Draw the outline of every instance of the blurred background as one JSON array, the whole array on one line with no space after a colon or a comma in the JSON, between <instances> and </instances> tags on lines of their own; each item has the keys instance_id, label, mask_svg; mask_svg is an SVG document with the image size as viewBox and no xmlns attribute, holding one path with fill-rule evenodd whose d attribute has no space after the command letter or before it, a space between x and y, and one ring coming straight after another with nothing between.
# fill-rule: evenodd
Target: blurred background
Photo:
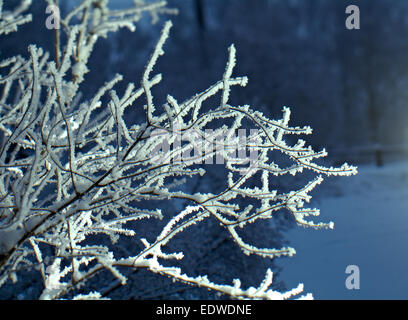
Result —
<instances>
[{"instance_id":1,"label":"blurred background","mask_svg":"<svg viewBox=\"0 0 408 320\"><path fill-rule=\"evenodd\" d=\"M154 69L163 74L162 84L155 92L157 103L164 102L168 92L181 101L203 90L222 77L227 59L227 49L232 42L237 48L237 64L234 75L248 75L248 87L233 90L231 104L249 104L271 118L280 117L283 105L292 108L292 125L310 125L314 134L304 138L316 151L324 147L330 154L323 164L336 165L346 162L359 166L359 175L346 178L330 178L313 193L313 204L321 209L321 221L335 221L335 230L329 231L299 229L287 216L270 226L260 226L248 232L248 238L261 241L268 236L272 245L290 244L298 251L295 257L270 261L244 256L213 224L198 232L209 241L203 248L192 248L195 252L185 268L193 274L205 272L214 280L227 281L243 274L245 284L254 285L261 280L267 266L275 271L275 285L277 289L291 288L304 281L306 292L312 292L316 299L407 299L408 275L408 252L406 248L408 228L408 2L403 0L168 0L168 7L179 9L178 15L163 15L153 26L149 15L143 19L134 33L123 30L98 43L92 57L83 90L85 96L92 96L101 85L116 73L124 75L123 90L127 82L139 83L146 62L153 49L165 20L172 19L174 26L165 47L166 52ZM53 33L44 27L46 5L42 1L36 0L33 7L34 22L20 27L20 31L0 40L0 58L16 54L26 54L28 43L36 43L53 53ZM155 280L155 290L138 287L151 275L142 272L132 276L133 283L126 288L115 289L111 294L112 298L164 299L218 298L212 294L182 285ZM360 13L360 30L347 30L345 8L351 4L359 5ZM357 265L360 269L360 290L348 290L345 285L347 265ZM194 182L212 186L222 182L215 174L206 181ZM131 0L111 0L112 7L118 8L130 5ZM79 1L60 0L63 13ZM168 210L178 210L185 204L179 203ZM13 297L13 288L2 296ZM131 116L144 118L141 110Z\"/></svg>"}]
</instances>

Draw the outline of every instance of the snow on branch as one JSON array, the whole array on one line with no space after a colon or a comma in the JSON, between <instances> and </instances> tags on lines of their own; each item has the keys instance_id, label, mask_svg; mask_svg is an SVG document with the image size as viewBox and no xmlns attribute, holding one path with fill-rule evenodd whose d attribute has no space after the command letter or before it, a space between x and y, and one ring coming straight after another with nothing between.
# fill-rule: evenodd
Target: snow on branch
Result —
<instances>
[{"instance_id":1,"label":"snow on branch","mask_svg":"<svg viewBox=\"0 0 408 320\"><path fill-rule=\"evenodd\" d=\"M31 4L32 0L21 0L19 4L15 6L13 10L9 11L3 10L3 0L0 0L0 36L4 34L8 34L12 32L16 32L18 30L18 26L30 22L32 19L32 15L28 14L24 15L25 14L21 14L28 9Z\"/></svg>"},{"instance_id":2,"label":"snow on branch","mask_svg":"<svg viewBox=\"0 0 408 320\"><path fill-rule=\"evenodd\" d=\"M232 86L245 87L249 79L233 75L236 58L235 46L231 45L222 79L201 92L184 101L178 101L169 93L163 108L154 105L152 88L162 82L161 74L153 75L155 63L164 53L164 46L172 25L170 21L165 23L160 37L143 73L140 87L130 83L122 95L113 88L124 79L118 74L108 81L88 100L81 100L81 83L86 80L87 64L97 39L124 26L132 30L144 11L154 16L169 12L162 0L147 4L138 0L133 8L120 11L109 10L105 0L85 0L62 20L63 30L66 34L66 42L57 47L56 61L52 61L49 54L33 45L29 47L28 58L17 56L0 62L0 130L4 136L0 149L0 287L9 280L16 281L20 269L38 267L45 287L41 299L61 299L103 270L107 270L124 285L127 279L119 267L143 268L188 284L205 287L238 299L286 299L301 294L303 285L284 293L271 290L272 272L268 269L265 279L258 288L243 289L237 278L232 285L215 284L205 276L192 277L182 273L181 268L163 266L161 260L181 260L186 252L164 253L166 245L185 230L207 219L215 219L245 253L270 258L296 254L293 248L259 248L245 242L239 234L239 229L260 220L271 219L282 210L290 212L299 225L316 228L333 228L333 223L313 223L307 217L320 215L318 209L304 207L311 199L310 193L327 175L347 176L357 173L356 168L347 164L337 168L322 166L314 161L327 155L325 149L316 152L301 139L289 145L285 136L311 134L311 127L295 127L290 125L290 109L284 106L281 119L273 120L247 105L235 106L228 104ZM163 200L182 199L192 204L171 218L152 242L142 238L129 227L133 223L142 223L147 219L164 219L173 213L136 207L141 200ZM203 164L214 164L214 159L229 172L224 191L217 193L188 192L176 187L191 177L206 175ZM273 179L286 174L297 175L306 170L316 173L317 177L297 190L281 193L271 187ZM20 16L30 1L24 1L13 13L0 12L0 33L7 33L30 18ZM120 237L136 238L144 247L125 258L117 258L115 245ZM124 116L126 109L139 109L140 103L145 104L146 122L129 125ZM282 166L269 159L272 151L292 161L291 166ZM220 97L219 103L210 110L202 111L202 103L218 93ZM89 244L86 240L98 234L109 236L110 243ZM77 299L100 298L100 292L92 292L88 295L77 295ZM246 198L251 205L240 209L237 198ZM211 124L222 119L224 125L214 131ZM56 255L47 257L45 247L52 247ZM243 125L244 120L252 125L249 134Z\"/></svg>"}]
</instances>

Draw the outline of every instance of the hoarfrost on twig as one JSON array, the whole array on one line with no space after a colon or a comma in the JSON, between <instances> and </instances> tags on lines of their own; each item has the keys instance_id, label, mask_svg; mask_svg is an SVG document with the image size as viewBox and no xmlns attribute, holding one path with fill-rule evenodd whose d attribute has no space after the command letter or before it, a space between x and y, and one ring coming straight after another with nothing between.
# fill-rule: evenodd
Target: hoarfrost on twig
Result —
<instances>
[{"instance_id":1,"label":"hoarfrost on twig","mask_svg":"<svg viewBox=\"0 0 408 320\"><path fill-rule=\"evenodd\" d=\"M50 61L48 53L33 45L29 47L29 58L12 57L1 62L0 130L4 138L0 148L0 287L9 279L15 280L20 266L38 266L45 286L41 299L60 299L102 270L109 270L123 285L127 280L118 267L143 268L188 284L205 287L238 299L288 299L303 292L303 285L283 293L271 290L272 272L268 269L264 280L258 288L243 289L238 278L230 285L214 284L205 275L194 277L184 274L180 268L163 266L161 260L184 259L184 252L165 253L163 249L171 239L190 227L207 219L216 219L244 253L270 258L296 253L293 248L259 248L242 240L238 229L262 219L270 219L281 210L287 209L300 225L316 228L333 228L333 223L315 223L306 218L319 215L319 209L304 207L310 199L310 192L323 181L323 176L345 176L355 174L357 168L345 164L338 168L328 168L314 162L327 154L325 150L316 152L301 139L291 146L285 141L285 135L311 134L311 127L290 127L290 109L284 106L281 119L272 120L247 105L234 107L229 102L232 86L246 86L248 78L233 76L236 59L236 48L231 45L222 79L203 91L180 103L169 93L162 113L155 105L152 89L163 80L160 74L154 75L154 66L162 54L172 25L170 21L165 23L160 37L144 71L139 88L130 83L122 96L113 89L123 78L118 74L98 90L92 99L81 101L80 88L88 71L87 64L97 39L124 27L132 30L144 11L155 17L166 10L163 0L147 4L137 0L133 9L110 11L105 0L85 0L62 20L66 37L66 46L56 47L58 61ZM131 221L140 223L149 218L163 219L162 210L148 210L134 206L139 200L184 199L192 204L171 219L151 243L127 227ZM213 157L221 157L229 173L226 188L220 193L188 193L173 188L187 178L206 174L205 169L194 166ZM125 258L115 258L115 247L104 244L86 244L86 239L95 234L107 235L114 245L120 236L138 238L145 247ZM317 173L317 177L297 190L281 193L271 187L270 181L276 176L302 173L303 169ZM12 12L4 12L0 1L0 35L17 30L18 25L29 21L31 16L22 14L31 1L24 1ZM146 123L127 126L124 117L126 108L136 108L135 102L141 100L145 103ZM292 166L284 167L268 159L271 151L280 153L292 161ZM252 124L251 136L243 140L232 133L242 128L244 118ZM202 111L203 102L216 94L220 95L219 105L208 111ZM225 120L225 126L208 134L209 124L218 120ZM252 204L242 209L234 202L239 197L250 198ZM92 292L88 295L77 295L76 299L94 299L102 297L100 293ZM55 256L45 258L44 246L54 248ZM255 187L252 179L258 172L261 176ZM242 149L250 149L250 159L241 153ZM20 158L16 155L24 148L27 156ZM223 133L225 140L213 142ZM193 149L198 153L191 156Z\"/></svg>"}]
</instances>

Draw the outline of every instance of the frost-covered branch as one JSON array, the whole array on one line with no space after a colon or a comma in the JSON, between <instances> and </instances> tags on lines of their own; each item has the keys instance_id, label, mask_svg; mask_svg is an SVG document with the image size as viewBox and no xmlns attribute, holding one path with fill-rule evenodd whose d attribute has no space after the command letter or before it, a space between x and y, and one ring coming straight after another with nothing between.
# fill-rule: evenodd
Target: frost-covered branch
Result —
<instances>
[{"instance_id":1,"label":"frost-covered branch","mask_svg":"<svg viewBox=\"0 0 408 320\"><path fill-rule=\"evenodd\" d=\"M282 210L290 212L299 225L316 228L333 228L333 223L315 223L307 217L320 215L318 209L304 207L311 199L310 192L323 181L323 176L348 176L356 173L356 168L345 164L339 168L325 167L316 163L316 159L326 156L326 150L316 152L301 139L292 145L287 142L286 135L311 135L311 128L290 126L290 108L283 107L281 119L272 120L247 105L230 105L229 98L233 87L245 87L249 79L233 76L236 59L236 48L231 45L223 78L200 93L180 103L170 93L164 106L154 105L152 88L162 82L161 74L153 75L155 64L162 54L172 25L169 21L165 23L160 37L143 73L140 86L130 82L121 95L113 88L124 79L118 74L98 90L90 100L82 100L81 83L86 80L87 64L97 39L122 27L132 29L145 11L154 17L168 11L163 1L146 4L137 0L134 9L111 11L104 0L85 0L62 20L66 41L60 49L60 61L52 61L49 54L33 45L29 47L29 58L13 57L1 62L0 129L5 137L0 149L0 286L9 280L15 281L21 266L38 266L45 288L40 298L49 299L63 298L102 270L108 270L124 285L127 280L119 268L144 268L182 282L205 287L239 299L287 299L303 291L302 285L283 294L271 289L272 272L268 269L264 282L257 288L242 289L238 279L231 285L215 284L204 275L196 277L186 275L177 267L164 267L161 260L183 260L184 253L165 253L166 244L188 228L208 219L215 219L245 253L270 258L295 254L294 248L259 248L242 240L239 229L257 221L271 219ZM187 178L206 175L204 164L214 164L214 160L229 172L224 190L218 193L189 192L177 187ZM272 179L286 174L297 175L306 170L316 173L317 177L296 190L281 194L271 186ZM135 206L143 200L170 200L183 199L192 205L173 217L159 209L151 210ZM145 219L169 219L163 229L150 241L137 235L130 225L144 223ZM125 258L116 257L115 245L120 237L137 238L144 247ZM145 123L131 123L123 117L127 109L139 111L143 106L146 117ZM205 111L202 103L216 95L220 95L219 104ZM272 152L291 161L291 166L283 166L270 159ZM98 234L108 236L111 242L91 244L87 241ZM101 294L93 291L89 296L80 295L76 298L100 298ZM243 197L251 203L242 209L237 203ZM52 248L55 254L45 259L45 247ZM213 129L221 120L223 126Z\"/></svg>"},{"instance_id":2,"label":"frost-covered branch","mask_svg":"<svg viewBox=\"0 0 408 320\"><path fill-rule=\"evenodd\" d=\"M32 19L32 15L28 14L24 15L23 13L28 9L31 4L32 0L21 0L20 2L13 10L9 11L3 10L3 0L0 0L0 36L3 34L7 34L12 32L16 32L19 26L26 23L30 22Z\"/></svg>"}]
</instances>

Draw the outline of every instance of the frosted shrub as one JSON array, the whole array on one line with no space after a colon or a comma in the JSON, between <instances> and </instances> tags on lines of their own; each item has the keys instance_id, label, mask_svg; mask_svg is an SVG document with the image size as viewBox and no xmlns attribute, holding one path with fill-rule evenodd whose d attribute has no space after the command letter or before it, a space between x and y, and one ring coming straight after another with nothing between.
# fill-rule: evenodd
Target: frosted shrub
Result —
<instances>
[{"instance_id":1,"label":"frosted shrub","mask_svg":"<svg viewBox=\"0 0 408 320\"><path fill-rule=\"evenodd\" d=\"M311 127L290 127L290 108L282 108L282 119L272 120L247 105L235 106L229 103L230 87L247 85L248 78L232 76L237 56L234 46L230 47L226 66L222 79L205 90L182 102L169 94L164 106L156 106L151 89L162 81L162 74L154 74L153 69L159 57L164 54L163 48L172 25L169 21L165 23L160 37L142 75L140 86L130 82L123 94L119 95L114 88L123 78L118 74L98 90L90 100L83 100L80 89L88 71L87 64L96 41L110 32L126 26L131 31L144 12L149 12L154 18L167 11L164 2L146 3L137 0L134 7L126 10L110 11L105 0L85 0L61 21L62 29L55 32L65 32L66 41L57 40L55 58L34 45L28 47L29 57L15 56L1 61L0 130L3 134L0 155L0 287L11 281L18 281L18 273L28 269L36 269L43 282L42 299L64 298L101 271L108 270L124 285L128 279L118 270L123 267L134 269L143 268L188 284L200 286L240 299L286 299L303 292L303 285L283 293L271 290L272 272L268 268L264 281L256 288L242 288L239 278L231 284L215 284L205 275L195 277L185 274L179 267L163 266L163 260L183 260L183 252L165 253L166 244L186 229L207 219L215 219L245 253L270 258L295 254L294 248L258 248L240 238L240 229L261 219L270 219L281 210L289 210L299 225L317 228L332 228L333 224L316 223L306 218L319 215L319 210L305 207L310 198L309 192L323 181L323 176L335 175L344 176L356 173L356 168L345 164L338 168L327 168L316 163L315 159L326 156L325 150L316 152L301 139L292 145L284 139L286 135L311 134ZM176 188L190 177L207 174L201 164L213 157L222 157L224 166L229 172L224 191L217 193L188 193ZM287 174L296 175L305 170L315 171L316 177L299 189L286 193L279 193L270 187L270 181L275 177ZM21 15L31 1L24 1L13 13L1 11L2 4L0 0L0 34L16 31L18 25L30 21L30 15ZM192 204L171 218L165 211L141 209L134 204L142 201L184 199ZM146 219L168 219L165 225L152 242L140 237L129 226L129 222L143 223ZM144 248L120 259L115 255L115 244L120 236L141 242ZM144 110L146 122L131 124L124 116L125 109ZM280 153L293 162L286 168L268 159L272 152ZM86 240L98 234L108 235L112 244L90 244ZM180 142L179 135L190 130L203 139ZM202 103L216 95L220 96L219 103L203 112ZM249 138L243 140L236 133L245 126L251 128ZM213 123L220 120L224 123L219 131L207 131ZM75 297L81 299L102 297L98 291ZM224 133L221 149L210 137ZM245 197L251 205L239 207L235 201ZM231 152L232 145L238 153ZM311 294L300 297L311 298Z\"/></svg>"}]
</instances>

